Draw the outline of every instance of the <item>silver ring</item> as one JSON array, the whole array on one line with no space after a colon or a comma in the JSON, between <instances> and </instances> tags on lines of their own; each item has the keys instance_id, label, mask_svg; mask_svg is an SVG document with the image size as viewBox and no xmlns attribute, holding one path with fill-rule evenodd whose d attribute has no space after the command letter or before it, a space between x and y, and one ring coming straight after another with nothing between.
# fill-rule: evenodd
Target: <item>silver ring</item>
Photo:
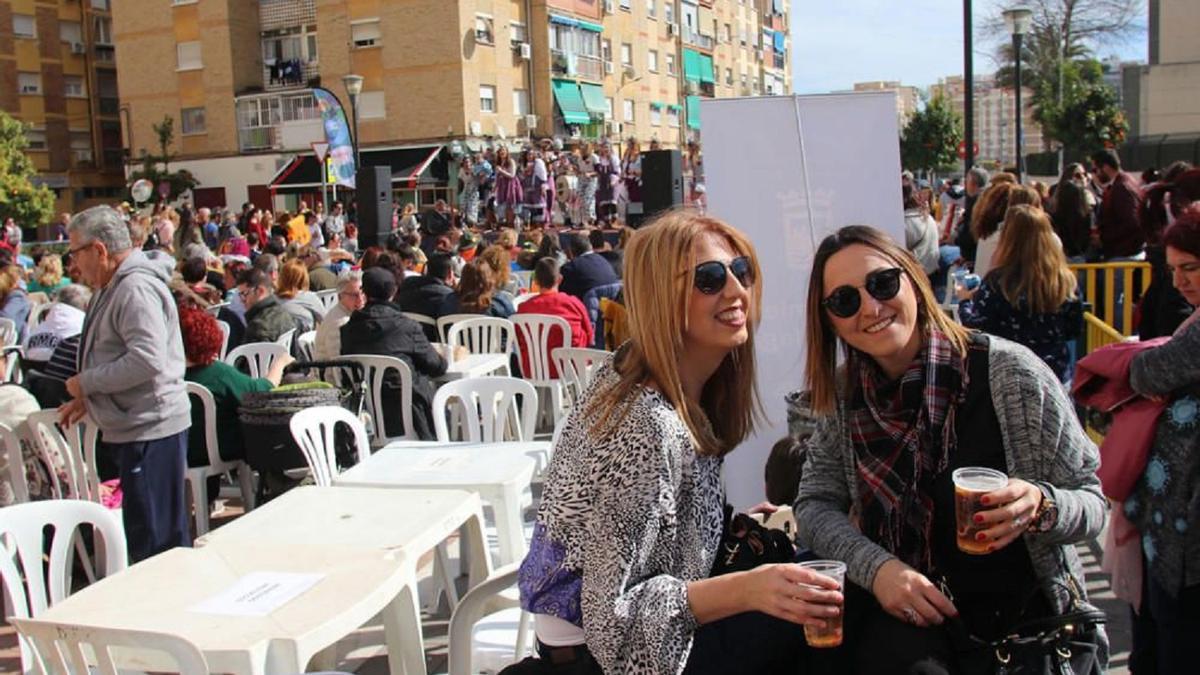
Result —
<instances>
[{"instance_id":1,"label":"silver ring","mask_svg":"<svg viewBox=\"0 0 1200 675\"><path fill-rule=\"evenodd\" d=\"M905 607L902 611L906 621L914 625L918 623L919 617L918 613L913 608L909 607Z\"/></svg>"}]
</instances>

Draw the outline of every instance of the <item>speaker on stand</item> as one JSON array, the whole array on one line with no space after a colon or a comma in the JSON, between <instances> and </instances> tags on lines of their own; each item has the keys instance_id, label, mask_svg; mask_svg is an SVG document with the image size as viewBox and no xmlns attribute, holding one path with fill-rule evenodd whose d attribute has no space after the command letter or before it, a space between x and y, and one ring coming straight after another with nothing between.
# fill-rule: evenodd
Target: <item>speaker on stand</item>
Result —
<instances>
[{"instance_id":1,"label":"speaker on stand","mask_svg":"<svg viewBox=\"0 0 1200 675\"><path fill-rule=\"evenodd\" d=\"M356 196L358 236L359 249L363 250L370 246L385 245L392 229L391 214L392 209L391 188L391 166L367 166L359 169L356 179Z\"/></svg>"},{"instance_id":2,"label":"speaker on stand","mask_svg":"<svg viewBox=\"0 0 1200 675\"><path fill-rule=\"evenodd\" d=\"M684 191L681 153L677 150L656 150L641 153L643 212L641 216L642 222L651 219L662 212L684 204Z\"/></svg>"}]
</instances>

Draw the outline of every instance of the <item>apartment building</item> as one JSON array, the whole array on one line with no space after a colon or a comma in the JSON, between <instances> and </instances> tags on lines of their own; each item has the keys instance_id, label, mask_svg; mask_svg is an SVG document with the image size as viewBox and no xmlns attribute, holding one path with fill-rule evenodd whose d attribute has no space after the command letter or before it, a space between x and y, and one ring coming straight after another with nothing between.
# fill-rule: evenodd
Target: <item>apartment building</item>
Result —
<instances>
[{"instance_id":1,"label":"apartment building","mask_svg":"<svg viewBox=\"0 0 1200 675\"><path fill-rule=\"evenodd\" d=\"M1010 87L1000 87L992 75L978 75L974 78L975 140L979 148L975 158L978 163L1004 167L1015 166L1016 103L1014 90ZM1025 155L1046 150L1042 128L1033 118L1032 89L1022 88L1022 148ZM930 96L945 96L955 111L961 116L965 110L965 88L962 76L950 76L931 87Z\"/></svg>"},{"instance_id":2,"label":"apartment building","mask_svg":"<svg viewBox=\"0 0 1200 675\"><path fill-rule=\"evenodd\" d=\"M1149 0L1149 65L1126 68L1125 75L1126 90L1132 90L1132 96L1126 96L1132 136L1189 135L1200 133L1200 46L1194 37L1200 29L1200 4L1192 0Z\"/></svg>"},{"instance_id":3,"label":"apartment building","mask_svg":"<svg viewBox=\"0 0 1200 675\"><path fill-rule=\"evenodd\" d=\"M115 58L109 0L0 0L0 108L27 124L28 154L38 172L34 182L51 188L56 196L56 210L72 211L119 197L124 186L121 128Z\"/></svg>"},{"instance_id":4,"label":"apartment building","mask_svg":"<svg viewBox=\"0 0 1200 675\"><path fill-rule=\"evenodd\" d=\"M122 62L121 95L130 118L130 149L135 157L155 139L150 127L168 114L180 122L175 165L190 170L202 182L195 196L198 204L271 203L281 194L304 195L319 192L322 172L309 147L324 136L311 91L317 85L334 92L352 114L343 79L350 72L364 78L357 106L359 148L363 165L391 165L397 198L422 202L446 195L455 157L448 149L506 143L515 147L531 138L656 140L673 148L702 135L698 101L703 97L784 94L791 90L787 29L789 0L171 0L121 0L114 9L114 30Z\"/></svg>"},{"instance_id":5,"label":"apartment building","mask_svg":"<svg viewBox=\"0 0 1200 675\"><path fill-rule=\"evenodd\" d=\"M899 128L904 129L910 117L917 111L920 99L918 89L912 86L906 86L897 81L872 81L853 84L853 91L857 92L870 91L882 91L895 93L896 101L896 109Z\"/></svg>"}]
</instances>

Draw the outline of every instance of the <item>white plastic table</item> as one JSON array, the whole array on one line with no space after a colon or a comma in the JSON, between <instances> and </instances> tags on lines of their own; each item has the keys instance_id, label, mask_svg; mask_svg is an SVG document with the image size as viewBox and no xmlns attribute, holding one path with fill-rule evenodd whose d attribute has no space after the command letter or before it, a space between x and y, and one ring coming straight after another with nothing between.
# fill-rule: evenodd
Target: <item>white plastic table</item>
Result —
<instances>
[{"instance_id":1,"label":"white plastic table","mask_svg":"<svg viewBox=\"0 0 1200 675\"><path fill-rule=\"evenodd\" d=\"M536 463L533 456L546 452L548 444L543 442L457 443L433 447L400 441L385 446L335 478L335 484L341 486L466 490L476 492L493 507L499 541L499 565L518 562L525 550L521 511L522 494L532 481Z\"/></svg>"},{"instance_id":2,"label":"white plastic table","mask_svg":"<svg viewBox=\"0 0 1200 675\"><path fill-rule=\"evenodd\" d=\"M288 545L212 545L197 549L177 548L147 559L72 595L43 613L39 619L78 625L159 631L184 637L201 648L213 672L256 675L303 672L311 657L382 613L389 649L389 662L391 673L425 673L424 659L419 643L406 650L400 638L420 630L419 617L410 610L415 604L414 562L407 560L403 547L388 550L293 543ZM315 585L264 617L205 614L189 608L227 590L244 575L255 572L313 573L325 576Z\"/></svg>"},{"instance_id":3,"label":"white plastic table","mask_svg":"<svg viewBox=\"0 0 1200 675\"><path fill-rule=\"evenodd\" d=\"M484 354L470 354L463 358L450 362L446 372L441 376L434 378L435 382L442 383L453 380L465 378L481 377L498 373L508 374L509 362L509 353L486 353Z\"/></svg>"}]
</instances>

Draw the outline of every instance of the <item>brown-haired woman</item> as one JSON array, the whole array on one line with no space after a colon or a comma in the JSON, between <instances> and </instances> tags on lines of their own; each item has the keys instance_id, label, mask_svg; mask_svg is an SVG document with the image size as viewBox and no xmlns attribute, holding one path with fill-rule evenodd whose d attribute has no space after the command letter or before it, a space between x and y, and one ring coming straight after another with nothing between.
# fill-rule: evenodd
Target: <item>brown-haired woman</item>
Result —
<instances>
[{"instance_id":1,"label":"brown-haired woman","mask_svg":"<svg viewBox=\"0 0 1200 675\"><path fill-rule=\"evenodd\" d=\"M530 550L518 573L522 607L534 614L539 653L545 664L531 658L503 672L507 674L546 672L553 664L571 664L570 673L795 672L804 642L800 623L819 623L836 613L839 595L832 580L791 564L772 565L710 578L723 527L722 458L751 434L758 405L755 387L754 328L761 315L760 267L749 239L725 223L687 211L675 211L636 232L627 249L626 300L630 306L631 340L598 370L593 384L567 417L550 464ZM726 631L739 624L757 629L744 631L747 639L732 639Z\"/></svg>"},{"instance_id":2,"label":"brown-haired woman","mask_svg":"<svg viewBox=\"0 0 1200 675\"><path fill-rule=\"evenodd\" d=\"M512 300L504 294L497 293L494 277L490 267L484 261L472 261L463 267L456 293L447 299L447 313L473 313L502 318L507 318L516 312Z\"/></svg>"},{"instance_id":3,"label":"brown-haired woman","mask_svg":"<svg viewBox=\"0 0 1200 675\"><path fill-rule=\"evenodd\" d=\"M939 307L923 271L909 254L878 229L853 225L825 238L817 249L809 284L807 318L807 384L812 393L812 408L821 418L810 442L796 510L800 539L819 556L846 561L848 578L866 592L847 598L846 657L854 661L848 673L960 672L947 622L986 640L1002 637L1021 620L1064 612L1068 597L1054 588L1085 587L1075 543L1096 537L1105 522L1106 505L1097 480L1098 452L1082 431L1065 391L1049 368L1025 348L1002 339L972 333L952 321ZM990 467L1010 476L1006 487L984 494L975 541L988 553L970 556L958 550L952 471L965 466ZM1108 656L1102 631L1094 633L1101 667ZM838 369L838 349L845 355L845 368Z\"/></svg>"},{"instance_id":4,"label":"brown-haired woman","mask_svg":"<svg viewBox=\"0 0 1200 675\"><path fill-rule=\"evenodd\" d=\"M1070 381L1074 369L1068 343L1078 337L1082 324L1082 305L1076 294L1077 280L1070 268L1047 215L1039 207L1019 205L1009 208L993 260L993 269L975 291L959 290L959 313L961 324L1025 345L1046 362L1063 383Z\"/></svg>"},{"instance_id":5,"label":"brown-haired woman","mask_svg":"<svg viewBox=\"0 0 1200 675\"><path fill-rule=\"evenodd\" d=\"M300 260L291 260L283 265L277 281L276 294L282 307L296 319L299 332L306 332L315 328L323 318L324 310L320 300L309 289L308 267Z\"/></svg>"}]
</instances>

